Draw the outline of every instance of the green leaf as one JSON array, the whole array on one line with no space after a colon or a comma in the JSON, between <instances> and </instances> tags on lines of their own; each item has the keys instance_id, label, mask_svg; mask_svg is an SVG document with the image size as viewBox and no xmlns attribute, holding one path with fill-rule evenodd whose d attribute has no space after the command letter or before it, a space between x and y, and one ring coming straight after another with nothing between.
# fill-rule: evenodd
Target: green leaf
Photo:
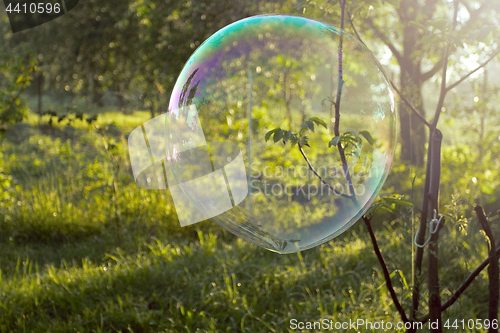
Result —
<instances>
[{"instance_id":1,"label":"green leaf","mask_svg":"<svg viewBox=\"0 0 500 333\"><path fill-rule=\"evenodd\" d=\"M479 30L476 30L471 32L470 31L469 38L472 42L473 41L477 41L479 34Z\"/></svg>"},{"instance_id":2,"label":"green leaf","mask_svg":"<svg viewBox=\"0 0 500 333\"><path fill-rule=\"evenodd\" d=\"M400 276L406 289L409 290L409 287L407 282L401 270L398 270Z\"/></svg>"},{"instance_id":3,"label":"green leaf","mask_svg":"<svg viewBox=\"0 0 500 333\"><path fill-rule=\"evenodd\" d=\"M326 107L326 103L327 101L331 103L333 105L335 105L335 102L333 98L331 97L326 97L321 103L322 107ZM316 118L315 116L314 118ZM313 119L312 117L311 119Z\"/></svg>"},{"instance_id":4,"label":"green leaf","mask_svg":"<svg viewBox=\"0 0 500 333\"><path fill-rule=\"evenodd\" d=\"M329 143L329 147L333 146L337 146L338 143L340 139L340 136L335 136Z\"/></svg>"},{"instance_id":5,"label":"green leaf","mask_svg":"<svg viewBox=\"0 0 500 333\"><path fill-rule=\"evenodd\" d=\"M368 131L360 131L359 134L363 136L370 145L373 145L375 141L374 140L371 135Z\"/></svg>"},{"instance_id":6,"label":"green leaf","mask_svg":"<svg viewBox=\"0 0 500 333\"><path fill-rule=\"evenodd\" d=\"M432 44L437 42L441 40L439 36L435 34L428 34L428 35L424 37L419 41L423 44Z\"/></svg>"},{"instance_id":7,"label":"green leaf","mask_svg":"<svg viewBox=\"0 0 500 333\"><path fill-rule=\"evenodd\" d=\"M292 137L292 132L289 130L287 131L286 131L283 137L285 144L289 139L290 141L291 135Z\"/></svg>"},{"instance_id":8,"label":"green leaf","mask_svg":"<svg viewBox=\"0 0 500 333\"><path fill-rule=\"evenodd\" d=\"M449 34L448 33L447 38L457 47L459 47L463 48L464 46L464 45L461 39L453 35Z\"/></svg>"},{"instance_id":9,"label":"green leaf","mask_svg":"<svg viewBox=\"0 0 500 333\"><path fill-rule=\"evenodd\" d=\"M427 31L427 27L424 25L418 22L414 21L410 21L408 24L408 25L421 29L425 31Z\"/></svg>"},{"instance_id":10,"label":"green leaf","mask_svg":"<svg viewBox=\"0 0 500 333\"><path fill-rule=\"evenodd\" d=\"M399 199L393 198L383 198L384 201L389 204L394 204L404 206L412 206L414 205L410 202Z\"/></svg>"},{"instance_id":11,"label":"green leaf","mask_svg":"<svg viewBox=\"0 0 500 333\"><path fill-rule=\"evenodd\" d=\"M280 129L274 133L274 137L273 138L275 143L277 142L283 137L284 131L283 129Z\"/></svg>"},{"instance_id":12,"label":"green leaf","mask_svg":"<svg viewBox=\"0 0 500 333\"><path fill-rule=\"evenodd\" d=\"M493 36L493 32L491 31L487 36L485 40L482 42L485 43L487 45L489 45L491 42Z\"/></svg>"},{"instance_id":13,"label":"green leaf","mask_svg":"<svg viewBox=\"0 0 500 333\"><path fill-rule=\"evenodd\" d=\"M492 28L487 26L485 27L484 27L480 30L478 38L480 42L482 42L486 43L486 41L488 38L492 30Z\"/></svg>"},{"instance_id":14,"label":"green leaf","mask_svg":"<svg viewBox=\"0 0 500 333\"><path fill-rule=\"evenodd\" d=\"M314 132L314 125L313 121L309 120L305 122L307 123L306 124L309 129L313 132Z\"/></svg>"},{"instance_id":15,"label":"green leaf","mask_svg":"<svg viewBox=\"0 0 500 333\"><path fill-rule=\"evenodd\" d=\"M495 189L495 188L487 184L483 184L481 187L481 191L486 194L491 195L494 193Z\"/></svg>"},{"instance_id":16,"label":"green leaf","mask_svg":"<svg viewBox=\"0 0 500 333\"><path fill-rule=\"evenodd\" d=\"M445 31L448 27L449 25L449 21L445 19L438 19L434 20L428 20L427 23L437 29L441 31Z\"/></svg>"},{"instance_id":17,"label":"green leaf","mask_svg":"<svg viewBox=\"0 0 500 333\"><path fill-rule=\"evenodd\" d=\"M300 144L303 146L308 146L309 148L308 137L304 136L300 138Z\"/></svg>"},{"instance_id":18,"label":"green leaf","mask_svg":"<svg viewBox=\"0 0 500 333\"><path fill-rule=\"evenodd\" d=\"M312 131L313 133L314 131L314 124L312 120L310 119L306 121L301 125L301 130L306 130L308 129Z\"/></svg>"},{"instance_id":19,"label":"green leaf","mask_svg":"<svg viewBox=\"0 0 500 333\"><path fill-rule=\"evenodd\" d=\"M311 120L319 126L323 126L326 130L327 126L326 122L316 117L312 117L312 118L309 119Z\"/></svg>"},{"instance_id":20,"label":"green leaf","mask_svg":"<svg viewBox=\"0 0 500 333\"><path fill-rule=\"evenodd\" d=\"M271 136L272 135L277 131L281 130L281 128L276 128L266 133L265 138L266 143L270 138Z\"/></svg>"},{"instance_id":21,"label":"green leaf","mask_svg":"<svg viewBox=\"0 0 500 333\"><path fill-rule=\"evenodd\" d=\"M393 6L394 8L399 9L400 5L400 0L385 0L385 2L386 2Z\"/></svg>"}]
</instances>

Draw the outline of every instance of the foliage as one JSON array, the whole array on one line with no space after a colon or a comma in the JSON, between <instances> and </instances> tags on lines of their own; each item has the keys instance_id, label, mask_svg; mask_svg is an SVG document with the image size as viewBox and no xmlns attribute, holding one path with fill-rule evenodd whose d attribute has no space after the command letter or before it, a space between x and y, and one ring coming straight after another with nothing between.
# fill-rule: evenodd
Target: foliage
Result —
<instances>
[{"instance_id":1,"label":"foliage","mask_svg":"<svg viewBox=\"0 0 500 333\"><path fill-rule=\"evenodd\" d=\"M303 123L299 131L295 133L290 130L285 130L278 127L267 132L265 136L265 141L271 140L271 136L276 144L280 139L285 145L289 140L292 147L293 147L299 144L302 146L309 146L308 137L304 135L308 131L315 132L314 124L321 126L327 129L327 125L326 122L317 117L312 117ZM340 141L344 149L355 148L362 144L361 136L372 146L375 142L371 135L368 131L361 131L357 134L353 131L348 131L339 136L335 136L328 144L328 147L337 146Z\"/></svg>"},{"instance_id":2,"label":"foliage","mask_svg":"<svg viewBox=\"0 0 500 333\"><path fill-rule=\"evenodd\" d=\"M41 63L40 67L44 77L43 91L56 91L75 96L84 96L90 104L104 105L104 97L106 93L117 97L122 108L126 105L127 99L139 97L144 106L154 110L167 109L168 95L172 89L176 78L189 56L208 37L221 28L239 19L264 12L275 11L279 8L283 11L289 12L294 9L294 1L281 0L276 2L269 2L264 0L238 1L187 1L171 0L158 2L147 0L114 1L102 2L92 0L80 2L76 8L56 21L38 27L21 34L10 34L7 20L0 21L0 30L4 38L0 40L0 48L10 49L16 54L26 46L35 51ZM54 42L47 43L49 39Z\"/></svg>"},{"instance_id":3,"label":"foliage","mask_svg":"<svg viewBox=\"0 0 500 333\"><path fill-rule=\"evenodd\" d=\"M460 1L458 22L456 26L452 25L454 9L452 1L424 1L402 0L389 1L377 0L363 0L361 1L347 1L346 7L356 30L380 59L386 58L384 62L393 74L399 76L400 89L423 116L434 113L424 102L424 82L438 80L435 76L441 74L443 53L446 46L450 46L448 50L451 56L449 63L453 80L460 77L468 70L463 68L463 58L473 53L479 56L474 62L478 64L497 48L500 34L498 15L500 7L497 2L486 0L474 0ZM425 146L425 130L418 118L413 115L402 100L399 106L401 112L400 117L401 159L423 167ZM303 15L332 21L334 23L339 23L338 4L327 0L306 0L298 2ZM389 51L392 56L389 60L386 55ZM352 26L347 25L347 30L352 30ZM380 44L386 46L381 49Z\"/></svg>"},{"instance_id":4,"label":"foliage","mask_svg":"<svg viewBox=\"0 0 500 333\"><path fill-rule=\"evenodd\" d=\"M24 117L28 109L22 99L21 93L29 86L32 79L32 75L38 70L36 55L25 50L22 54L14 55L0 54L0 85L5 87L0 90L0 125L8 123L20 122Z\"/></svg>"},{"instance_id":5,"label":"foliage","mask_svg":"<svg viewBox=\"0 0 500 333\"><path fill-rule=\"evenodd\" d=\"M265 141L268 141L272 136L275 143L281 140L285 145L289 140L292 146L292 147L298 144L302 146L309 146L308 137L304 135L306 131L314 132L314 124L324 127L326 130L327 126L326 123L322 120L316 117L312 117L301 125L300 132L294 133L290 130L284 130L280 128L276 128L266 133L265 137Z\"/></svg>"}]
</instances>

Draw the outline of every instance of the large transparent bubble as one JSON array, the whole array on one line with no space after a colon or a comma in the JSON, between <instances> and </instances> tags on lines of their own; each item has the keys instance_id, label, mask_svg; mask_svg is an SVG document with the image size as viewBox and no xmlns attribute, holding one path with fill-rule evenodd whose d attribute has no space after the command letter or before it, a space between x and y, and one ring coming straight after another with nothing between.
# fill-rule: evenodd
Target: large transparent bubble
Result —
<instances>
[{"instance_id":1,"label":"large transparent bubble","mask_svg":"<svg viewBox=\"0 0 500 333\"><path fill-rule=\"evenodd\" d=\"M381 67L368 50L355 37L327 24L300 17L279 15L253 17L236 22L219 31L202 44L191 57L180 74L172 94L166 119L166 139L168 182L181 224L185 225L209 218L231 232L272 251L287 253L308 249L338 236L357 221L376 198L387 176L393 158L396 134L396 117L392 92ZM340 68L343 80L338 118L336 108ZM339 42L342 37L342 65L339 67Z\"/></svg>"}]
</instances>

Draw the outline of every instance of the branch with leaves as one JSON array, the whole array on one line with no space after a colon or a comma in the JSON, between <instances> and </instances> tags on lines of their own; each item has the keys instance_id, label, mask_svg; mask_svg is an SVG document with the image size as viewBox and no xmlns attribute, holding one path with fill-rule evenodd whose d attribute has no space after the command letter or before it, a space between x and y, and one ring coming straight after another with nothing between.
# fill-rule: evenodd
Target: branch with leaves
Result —
<instances>
[{"instance_id":1,"label":"branch with leaves","mask_svg":"<svg viewBox=\"0 0 500 333\"><path fill-rule=\"evenodd\" d=\"M306 146L310 148L309 137L306 136L307 132L315 132L315 125L327 128L326 122L317 117L312 117L304 122L298 132L294 132L280 128L276 128L271 130L266 133L265 138L266 142L272 139L275 143L282 142L285 146L288 142L293 147L297 146L303 158L306 162L309 168L318 179L337 195L350 199L357 203L354 190L351 190L351 194L347 195L336 190L321 177L315 169L305 153L304 148ZM368 131L361 131L357 134L353 130L334 137L330 141L327 147L342 147L342 153L345 154L345 149L350 149L350 152L346 155L357 155L358 153L355 149L362 145L362 137L371 145L373 145L375 141ZM348 184L352 187L352 184Z\"/></svg>"}]
</instances>

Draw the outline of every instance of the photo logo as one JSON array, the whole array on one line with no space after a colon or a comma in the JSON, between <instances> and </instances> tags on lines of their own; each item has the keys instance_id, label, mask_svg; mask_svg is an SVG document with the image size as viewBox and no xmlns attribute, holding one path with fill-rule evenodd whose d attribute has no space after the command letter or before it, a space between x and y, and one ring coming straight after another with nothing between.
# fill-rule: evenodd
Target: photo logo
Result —
<instances>
[{"instance_id":1,"label":"photo logo","mask_svg":"<svg viewBox=\"0 0 500 333\"><path fill-rule=\"evenodd\" d=\"M38 26L53 20L65 14L75 7L78 4L79 0L44 0L34 1L12 0L3 0L5 7L13 33L19 32L25 30Z\"/></svg>"},{"instance_id":2,"label":"photo logo","mask_svg":"<svg viewBox=\"0 0 500 333\"><path fill-rule=\"evenodd\" d=\"M146 189L167 189L167 183L171 193L181 226L190 225L224 213L240 203L246 198L249 192L246 172L242 153L237 145L229 143L206 142L195 105L155 117L132 131L128 138L130 159L136 185ZM169 117L175 117L175 126L170 126ZM168 149L165 135L169 135L168 145ZM170 150L171 154L166 153Z\"/></svg>"}]
</instances>

